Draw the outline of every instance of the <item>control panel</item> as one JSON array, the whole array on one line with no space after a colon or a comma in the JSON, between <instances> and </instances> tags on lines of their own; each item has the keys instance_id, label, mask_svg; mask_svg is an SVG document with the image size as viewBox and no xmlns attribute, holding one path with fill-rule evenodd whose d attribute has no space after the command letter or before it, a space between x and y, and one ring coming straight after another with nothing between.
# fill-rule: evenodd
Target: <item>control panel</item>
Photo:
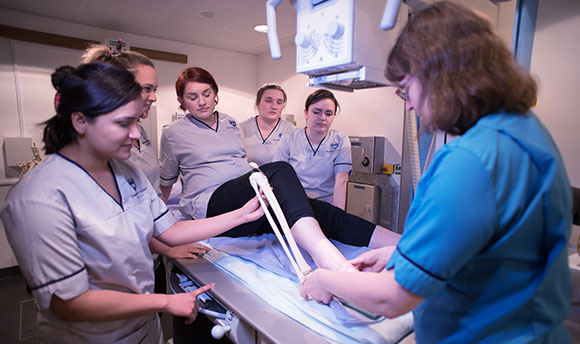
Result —
<instances>
[{"instance_id":1,"label":"control panel","mask_svg":"<svg viewBox=\"0 0 580 344\"><path fill-rule=\"evenodd\" d=\"M211 330L212 337L219 340L227 334L236 338L238 335L239 321L236 316L225 308L217 299L213 297L208 290L198 296L197 299L199 306L199 312L209 316L216 325ZM181 271L180 269L174 266L172 272L169 277L169 287L174 294L194 291L200 287L200 284Z\"/></svg>"},{"instance_id":2,"label":"control panel","mask_svg":"<svg viewBox=\"0 0 580 344\"><path fill-rule=\"evenodd\" d=\"M298 73L316 71L307 74L326 74L330 72L338 72L354 68L356 64L350 64L353 60L354 4L354 0L298 0L297 5L297 33L295 37L297 56L296 69Z\"/></svg>"}]
</instances>

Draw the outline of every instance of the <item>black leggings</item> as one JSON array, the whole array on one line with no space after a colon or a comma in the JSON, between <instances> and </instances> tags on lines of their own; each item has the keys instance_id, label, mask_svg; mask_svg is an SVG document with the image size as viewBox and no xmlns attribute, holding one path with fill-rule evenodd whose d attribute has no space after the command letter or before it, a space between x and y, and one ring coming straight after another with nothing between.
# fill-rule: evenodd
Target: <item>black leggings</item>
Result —
<instances>
[{"instance_id":1,"label":"black leggings","mask_svg":"<svg viewBox=\"0 0 580 344\"><path fill-rule=\"evenodd\" d=\"M324 234L328 237L350 245L359 246L367 246L374 230L375 225L363 219L348 213L328 203L308 198L293 168L287 162L276 162L262 165L259 169L265 174L291 228L302 217L314 217L319 223ZM208 203L207 217L216 216L240 208L256 194L249 182L249 177L252 172L246 174L223 184L214 191ZM238 237L273 232L265 216L258 220L238 226L222 234L223 236Z\"/></svg>"}]
</instances>

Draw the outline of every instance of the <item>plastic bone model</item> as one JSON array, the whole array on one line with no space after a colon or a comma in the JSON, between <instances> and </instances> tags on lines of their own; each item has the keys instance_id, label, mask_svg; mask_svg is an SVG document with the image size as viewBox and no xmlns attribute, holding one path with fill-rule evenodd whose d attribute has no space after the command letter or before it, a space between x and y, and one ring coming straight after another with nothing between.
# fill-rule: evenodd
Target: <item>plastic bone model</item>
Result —
<instances>
[{"instance_id":1,"label":"plastic bone model","mask_svg":"<svg viewBox=\"0 0 580 344\"><path fill-rule=\"evenodd\" d=\"M292 265L301 284L304 282L306 276L312 272L311 268L305 261L293 237L288 224L277 200L273 192L266 176L258 167L256 163L251 162L250 165L254 171L249 177L250 183L258 196L259 201L270 224L275 234ZM282 234L273 219L268 207L261 196L260 191L265 195L283 231L288 244L287 245ZM290 245L290 251L288 248Z\"/></svg>"}]
</instances>

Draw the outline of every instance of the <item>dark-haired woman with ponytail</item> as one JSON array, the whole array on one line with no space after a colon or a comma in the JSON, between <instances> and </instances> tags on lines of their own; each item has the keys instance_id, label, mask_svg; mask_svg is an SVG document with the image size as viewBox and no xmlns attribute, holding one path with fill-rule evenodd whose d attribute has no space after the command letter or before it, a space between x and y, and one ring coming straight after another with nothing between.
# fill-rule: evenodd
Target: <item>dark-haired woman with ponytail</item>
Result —
<instances>
[{"instance_id":1,"label":"dark-haired woman with ponytail","mask_svg":"<svg viewBox=\"0 0 580 344\"><path fill-rule=\"evenodd\" d=\"M142 171L125 162L130 156L133 142L141 137L137 122L143 111L142 89L131 73L122 68L102 63L88 63L75 68L63 66L54 72L52 80L59 94L57 114L44 123L44 150L50 156L28 173L10 190L0 214L11 246L39 307L38 330L39 341L45 343L162 343L163 337L157 313L164 312L187 319L188 324L195 319L199 308L195 297L214 285L207 285L193 292L173 295L154 294L153 260L148 245L153 236L170 246L203 240L263 215L255 197L241 208L208 220L176 222Z\"/></svg>"}]
</instances>

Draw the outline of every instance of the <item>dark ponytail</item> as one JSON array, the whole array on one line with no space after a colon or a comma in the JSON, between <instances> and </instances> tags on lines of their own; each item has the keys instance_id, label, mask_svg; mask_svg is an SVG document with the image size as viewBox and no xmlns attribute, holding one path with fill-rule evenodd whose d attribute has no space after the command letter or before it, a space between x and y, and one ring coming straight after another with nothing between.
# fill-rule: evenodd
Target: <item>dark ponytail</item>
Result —
<instances>
[{"instance_id":1,"label":"dark ponytail","mask_svg":"<svg viewBox=\"0 0 580 344\"><path fill-rule=\"evenodd\" d=\"M122 68L104 63L88 63L75 68L68 66L58 67L51 76L52 83L59 95L59 99L57 107L57 114L44 123L43 138L45 154L51 154L57 152L63 147L73 142L77 136L71 120L71 115L76 112L81 113L89 120L110 112L140 97L142 88L135 80L133 74Z\"/></svg>"}]
</instances>

